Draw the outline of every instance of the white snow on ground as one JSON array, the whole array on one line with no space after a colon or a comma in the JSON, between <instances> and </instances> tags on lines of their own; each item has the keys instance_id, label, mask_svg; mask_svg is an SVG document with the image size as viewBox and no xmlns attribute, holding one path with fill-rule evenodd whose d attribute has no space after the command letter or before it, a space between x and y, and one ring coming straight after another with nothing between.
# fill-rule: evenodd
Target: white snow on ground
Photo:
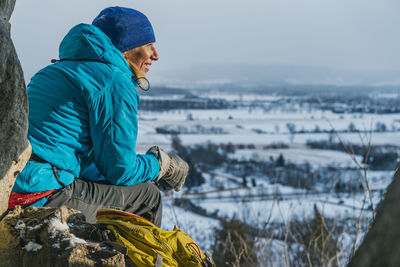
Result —
<instances>
[{"instance_id":1,"label":"white snow on ground","mask_svg":"<svg viewBox=\"0 0 400 267\"><path fill-rule=\"evenodd\" d=\"M367 172L367 176L370 186L371 190L386 190L386 189L390 184L392 180L394 173L395 172L389 171L374 171L370 170Z\"/></svg>"},{"instance_id":2,"label":"white snow on ground","mask_svg":"<svg viewBox=\"0 0 400 267\"><path fill-rule=\"evenodd\" d=\"M263 262L266 262L270 264L267 266L286 266L286 261L285 256L286 254L287 244L283 241L275 239L260 239L256 244L261 251L260 255L263 257Z\"/></svg>"},{"instance_id":3,"label":"white snow on ground","mask_svg":"<svg viewBox=\"0 0 400 267\"><path fill-rule=\"evenodd\" d=\"M296 110L291 112L278 110L267 110L260 108L248 109L250 108L236 108L238 109L190 110L174 110L162 112L139 111L139 123L152 125L157 127L165 125L177 124L182 123L188 126L201 123L203 125L220 125L218 126L239 125L247 129L258 128L271 133L289 133L286 123L294 123L296 131L304 130L308 131L313 130L318 126L321 131L325 130L329 131L332 129L339 131L347 130L352 122L355 128L361 131L366 130L374 130L377 122L384 123L390 131L393 126L398 128L400 125L398 114L363 114L359 113L345 114L332 113L331 111L311 110ZM191 114L192 120L187 120L189 114Z\"/></svg>"},{"instance_id":4,"label":"white snow on ground","mask_svg":"<svg viewBox=\"0 0 400 267\"><path fill-rule=\"evenodd\" d=\"M214 91L216 92L209 92L207 95L208 98L215 99L221 99L233 101L240 101L238 100L245 101L264 101L268 102L277 100L285 98L285 97L274 95L269 95L249 94L248 93L242 94L227 94L226 92L222 93L218 91Z\"/></svg>"},{"instance_id":5,"label":"white snow on ground","mask_svg":"<svg viewBox=\"0 0 400 267\"><path fill-rule=\"evenodd\" d=\"M253 144L257 146L262 146L277 143L283 143L290 144L293 136L293 144L304 144L308 141L327 141L332 135L325 133L321 133L317 134L313 133L301 134L296 134L292 136L289 134L250 134L181 134L179 137L184 145L188 145L203 144L209 142L217 144L221 143L224 144L230 143L235 144ZM154 144L161 144L170 146L170 139L169 135L150 133L140 133L140 143L137 144L137 150L142 147L142 152L151 145ZM394 145L400 142L399 132L384 132L382 133L372 133L371 140L371 144L378 145ZM368 137L362 136L358 133L339 133L340 138L344 144L352 143L353 144L368 145ZM336 136L334 136L332 141L336 142L337 140Z\"/></svg>"},{"instance_id":6,"label":"white snow on ground","mask_svg":"<svg viewBox=\"0 0 400 267\"><path fill-rule=\"evenodd\" d=\"M169 135L156 134L155 127L176 127L180 126L190 128L199 125L203 127L218 127L228 134L184 134L179 136L185 145L201 144L207 142L220 143L249 144L264 145L278 142L300 144L304 144L309 140L327 140L338 141L338 137L345 143L361 144L369 141L373 144L397 144L400 139L397 132L400 127L400 122L398 114L338 114L327 111L301 109L290 112L279 110L266 111L260 108L251 109L245 108L217 110L175 110L163 112L157 112L143 111L139 112L139 127L138 146L142 150L150 144L159 144L168 145L170 141ZM318 129L321 133L300 133L290 134L287 125L289 123L293 124L296 131L314 131ZM370 131L375 130L377 122L385 124L388 132L373 132L370 136ZM360 131L367 131L364 133L346 133L351 124ZM321 132L335 130L339 134L331 134ZM186 120L190 113L193 120Z\"/></svg>"},{"instance_id":7,"label":"white snow on ground","mask_svg":"<svg viewBox=\"0 0 400 267\"><path fill-rule=\"evenodd\" d=\"M287 149L237 149L232 157L239 159L256 159L256 158L265 160L271 157L275 159L281 155L283 156L286 161L297 164L308 163L312 165L324 166L325 165L347 167L354 167L355 165L352 158L349 154L343 152L331 150L312 149L302 148L291 148ZM362 156L356 156L355 158L358 162L362 162Z\"/></svg>"},{"instance_id":8,"label":"white snow on ground","mask_svg":"<svg viewBox=\"0 0 400 267\"><path fill-rule=\"evenodd\" d=\"M213 189L210 175L205 175L207 182L195 191L204 192L209 192L204 194L193 194L189 195L181 194L206 210L210 213L218 212L218 216L226 216L231 217L235 216L243 220L262 225L267 221L283 223L294 218L303 218L312 215L314 205L318 208L321 213L330 218L346 217L358 215L362 209L365 216L371 216L369 193L345 194L337 194L333 192L324 192L308 191L278 184L272 184L262 179L256 179L258 186L254 187L214 192ZM372 199L374 207L376 207L383 195L385 189L391 181L393 176L393 171L369 171L367 178L369 182L371 190L378 190L372 192ZM226 175L219 177L217 172L212 180L227 180ZM225 188L231 188L235 187L235 183L230 184L225 182ZM168 200L164 200L169 204Z\"/></svg>"},{"instance_id":9,"label":"white snow on ground","mask_svg":"<svg viewBox=\"0 0 400 267\"><path fill-rule=\"evenodd\" d=\"M61 234L65 234L69 229L68 225L64 221L64 223L61 222L61 218L58 216L56 216L60 214L55 213L56 217L50 219L48 226L48 233L49 233L51 238L54 238L61 233Z\"/></svg>"},{"instance_id":10,"label":"white snow on ground","mask_svg":"<svg viewBox=\"0 0 400 267\"><path fill-rule=\"evenodd\" d=\"M14 228L18 231L20 232L20 238L24 238L25 234L26 225L20 218L17 222L16 226Z\"/></svg>"},{"instance_id":11,"label":"white snow on ground","mask_svg":"<svg viewBox=\"0 0 400 267\"><path fill-rule=\"evenodd\" d=\"M28 251L33 251L35 252L41 249L42 247L43 246L32 241L29 241L27 245L22 248Z\"/></svg>"},{"instance_id":12,"label":"white snow on ground","mask_svg":"<svg viewBox=\"0 0 400 267\"><path fill-rule=\"evenodd\" d=\"M70 233L69 232L70 229L66 222L62 222L61 219L60 213L55 213L55 217L51 218L49 222L48 223L48 234L49 232L51 238L55 238L58 236L65 237L61 240L65 241L69 241L69 246L65 249L70 249L75 247L77 243L78 244L84 244L88 243L84 240L75 236L74 234ZM60 247L59 246L58 242L53 246L57 247Z\"/></svg>"},{"instance_id":13,"label":"white snow on ground","mask_svg":"<svg viewBox=\"0 0 400 267\"><path fill-rule=\"evenodd\" d=\"M231 217L234 216L244 221L251 222L250 224L262 226L267 222L278 222L283 223L298 218L306 218L313 215L313 207L316 206L321 213L330 218L347 217L352 214L356 214L362 209L367 209L368 205L362 207L363 196L350 196L347 198L338 197L333 194L330 196L312 196L304 195L304 197L298 196L292 199L257 200L246 202L241 202L239 197L236 201L215 200L211 201L203 201L196 199L197 204L211 213L218 210L218 215ZM380 198L374 196L375 205L379 202ZM363 212L368 213L370 212L367 210Z\"/></svg>"},{"instance_id":14,"label":"white snow on ground","mask_svg":"<svg viewBox=\"0 0 400 267\"><path fill-rule=\"evenodd\" d=\"M86 244L88 243L84 240L75 236L74 234L70 234L70 238L66 238L66 240L69 240L69 246L65 249L70 249L75 247L78 244Z\"/></svg>"},{"instance_id":15,"label":"white snow on ground","mask_svg":"<svg viewBox=\"0 0 400 267\"><path fill-rule=\"evenodd\" d=\"M26 227L25 223L20 219L17 221L17 223L14 228L17 230L24 230Z\"/></svg>"},{"instance_id":16,"label":"white snow on ground","mask_svg":"<svg viewBox=\"0 0 400 267\"><path fill-rule=\"evenodd\" d=\"M330 166L346 168L356 168L352 156L344 152L318 149L309 149L305 144L309 141L322 141L347 144L368 145L399 145L400 118L398 114L334 113L330 111L316 110L310 106L286 103L285 97L252 95L229 94L216 92L207 95L207 97L232 101L260 101L265 103L264 108L257 107L230 109L198 110L174 110L163 112L139 111L139 132L136 152L145 153L149 147L156 144L168 151L172 150L170 135L158 134L156 128L186 130L187 134L178 134L184 146L193 146L209 142L217 144L254 145L254 149L247 148L243 149L236 148L234 153L228 156L240 159L257 158L263 160L276 159L281 153L286 161L298 164L309 162L313 168ZM175 198L182 197L191 199L194 203L210 213L218 212L218 216L233 216L251 224L263 227L266 222L286 223L295 219L306 219L312 215L315 206L327 217L336 219L349 218L365 218L368 222L372 217L372 208L376 208L393 176L393 171L368 171L366 175L371 189L372 206L370 201L369 191L353 194L326 192L316 192L320 187L308 191L278 184L271 184L266 177L248 177L256 180L258 187L242 188L242 177L236 177L225 173L222 168L203 174L206 183L191 190L191 194L175 193ZM214 228L220 226L218 220L201 216L181 208L173 207L171 197L164 197L164 206L162 229L171 230L176 225L187 233L199 244L202 250L209 250L214 240ZM285 252L285 243L274 239L268 248L274 251L271 256L282 256ZM340 237L345 249L352 245L354 240L346 234ZM265 149L266 146L277 143L289 145L287 149ZM377 123L384 124L387 129L383 132L376 132ZM285 262L276 257L277 266L284 266ZM212 127L218 128L220 134L211 131ZM282 106L272 102L281 99ZM289 127L294 127L296 133L290 133ZM362 156L355 156L356 161L361 162ZM361 132L348 132L351 128ZM342 177L344 181L355 177ZM347 257L348 253L344 251L343 257ZM226 191L217 191L222 187Z\"/></svg>"},{"instance_id":17,"label":"white snow on ground","mask_svg":"<svg viewBox=\"0 0 400 267\"><path fill-rule=\"evenodd\" d=\"M188 145L200 144L209 142L216 143L221 143L246 144L265 145L275 143L290 143L291 137L289 134L272 135L268 134L252 134L254 135L244 134L215 135L209 134L211 135L180 135L183 144ZM372 136L372 144L378 145L382 145L389 144L387 145L397 144L399 141L399 133L393 133L374 133ZM293 143L298 144L305 144L308 140L320 141L329 140L330 135L325 133L319 134L311 134L295 134L293 137ZM339 135L344 143L363 144L363 140L360 139L360 134L356 133L340 133Z\"/></svg>"},{"instance_id":18,"label":"white snow on ground","mask_svg":"<svg viewBox=\"0 0 400 267\"><path fill-rule=\"evenodd\" d=\"M163 215L162 224L161 228L167 230L173 230L174 226L175 226L182 230L186 233L199 245L200 249L204 252L210 249L214 241L214 229L220 226L219 221L214 219L202 216L171 205L172 202L170 197L165 197L163 200Z\"/></svg>"},{"instance_id":19,"label":"white snow on ground","mask_svg":"<svg viewBox=\"0 0 400 267\"><path fill-rule=\"evenodd\" d=\"M42 224L40 224L33 226L29 226L27 227L28 231L35 230L36 230L42 227Z\"/></svg>"}]
</instances>

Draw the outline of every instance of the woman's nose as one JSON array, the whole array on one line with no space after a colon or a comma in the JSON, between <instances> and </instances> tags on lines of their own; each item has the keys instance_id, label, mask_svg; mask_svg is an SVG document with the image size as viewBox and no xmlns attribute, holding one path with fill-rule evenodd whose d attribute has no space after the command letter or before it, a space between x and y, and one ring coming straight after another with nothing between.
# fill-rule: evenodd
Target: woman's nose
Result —
<instances>
[{"instance_id":1,"label":"woman's nose","mask_svg":"<svg viewBox=\"0 0 400 267\"><path fill-rule=\"evenodd\" d=\"M152 58L151 59L155 61L157 61L159 59L159 55L155 47L153 47L153 51Z\"/></svg>"}]
</instances>

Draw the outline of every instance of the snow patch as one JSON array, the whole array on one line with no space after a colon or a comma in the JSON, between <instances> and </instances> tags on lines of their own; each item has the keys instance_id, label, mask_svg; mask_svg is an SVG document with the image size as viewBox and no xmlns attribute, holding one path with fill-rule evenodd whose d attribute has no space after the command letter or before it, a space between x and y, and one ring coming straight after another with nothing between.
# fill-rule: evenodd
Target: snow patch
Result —
<instances>
[{"instance_id":1,"label":"snow patch","mask_svg":"<svg viewBox=\"0 0 400 267\"><path fill-rule=\"evenodd\" d=\"M31 241L29 241L29 243L24 247L22 248L28 251L33 251L35 252L41 249L42 247L43 246L39 244Z\"/></svg>"},{"instance_id":2,"label":"snow patch","mask_svg":"<svg viewBox=\"0 0 400 267\"><path fill-rule=\"evenodd\" d=\"M173 206L169 203L163 202L163 218L162 227L163 229L172 230L176 226L182 230L190 236L195 242L199 244L202 251L211 250L211 247L214 242L214 229L220 226L220 222L216 219L211 218L199 215L191 212L184 209Z\"/></svg>"},{"instance_id":3,"label":"snow patch","mask_svg":"<svg viewBox=\"0 0 400 267\"><path fill-rule=\"evenodd\" d=\"M17 221L17 223L14 228L19 231L24 230L26 227L25 223L20 219Z\"/></svg>"},{"instance_id":4,"label":"snow patch","mask_svg":"<svg viewBox=\"0 0 400 267\"><path fill-rule=\"evenodd\" d=\"M20 232L20 238L22 238L23 239L25 235L26 224L25 226L25 224L20 218L17 222L16 226L14 228L18 231Z\"/></svg>"},{"instance_id":5,"label":"snow patch","mask_svg":"<svg viewBox=\"0 0 400 267\"><path fill-rule=\"evenodd\" d=\"M56 238L59 234L63 237L62 241L69 241L69 246L65 249L70 249L76 247L77 244L86 244L88 243L84 240L75 236L75 235L69 232L70 228L66 222L62 223L60 213L55 213L55 217L50 219L49 221L48 228L48 234L49 232L51 238ZM59 243L55 243L52 247L60 248L60 244Z\"/></svg>"},{"instance_id":6,"label":"snow patch","mask_svg":"<svg viewBox=\"0 0 400 267\"><path fill-rule=\"evenodd\" d=\"M66 233L69 229L68 225L66 223L62 223L60 218L56 212L56 216L55 218L51 218L48 225L48 233L49 233L51 238L55 238L59 233L66 234Z\"/></svg>"},{"instance_id":7,"label":"snow patch","mask_svg":"<svg viewBox=\"0 0 400 267\"><path fill-rule=\"evenodd\" d=\"M42 225L43 224L39 224L35 226L29 226L26 228L30 231L39 229Z\"/></svg>"},{"instance_id":8,"label":"snow patch","mask_svg":"<svg viewBox=\"0 0 400 267\"><path fill-rule=\"evenodd\" d=\"M77 244L86 244L88 243L84 240L75 236L76 235L71 234L71 237L69 239L70 244L69 245L66 249L70 249L76 247Z\"/></svg>"}]
</instances>

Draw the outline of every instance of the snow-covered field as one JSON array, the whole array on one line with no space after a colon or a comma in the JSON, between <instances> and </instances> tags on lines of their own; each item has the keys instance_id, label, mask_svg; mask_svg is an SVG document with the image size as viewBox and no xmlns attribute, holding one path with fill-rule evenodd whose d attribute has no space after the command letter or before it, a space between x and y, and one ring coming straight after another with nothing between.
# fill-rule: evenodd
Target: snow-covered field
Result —
<instances>
[{"instance_id":1,"label":"snow-covered field","mask_svg":"<svg viewBox=\"0 0 400 267\"><path fill-rule=\"evenodd\" d=\"M174 123L177 125L183 122L185 126L195 125L200 123L204 125L234 126L238 125L246 129L259 128L271 133L288 133L286 123L294 123L297 130L314 130L318 126L321 131L326 130L330 131L332 129L339 131L348 129L349 124L353 122L358 130L369 130L374 129L377 122L381 122L388 126L388 130L392 130L392 126L398 128L400 127L400 118L398 114L348 114L334 113L330 111L312 110L301 109L299 107L295 109L286 111L278 110L268 110L261 108L251 108L200 110L174 110L163 112L159 112L139 111L139 115L142 120L150 123L150 125L157 127ZM193 120L187 120L189 114L191 114Z\"/></svg>"},{"instance_id":2,"label":"snow-covered field","mask_svg":"<svg viewBox=\"0 0 400 267\"><path fill-rule=\"evenodd\" d=\"M139 128L138 147L142 147L156 142L166 145L170 142L164 134L157 134L155 128L178 127L194 128L198 125L205 127L218 127L223 129L224 134L203 134L181 134L180 137L185 145L199 144L207 142L220 143L231 143L263 145L274 143L304 144L309 140L318 140L339 139L345 143L361 144L369 141L373 144L387 144L391 145L399 143L400 119L399 114L338 114L328 111L312 110L308 113L304 110L299 112L275 111L268 112L262 109L206 110L176 110L165 112L153 112L143 111L139 112ZM374 131L378 122L386 125L387 132L369 132ZM366 132L346 132L351 127ZM294 133L289 133L288 124L294 125ZM192 120L187 119L190 113Z\"/></svg>"},{"instance_id":3,"label":"snow-covered field","mask_svg":"<svg viewBox=\"0 0 400 267\"><path fill-rule=\"evenodd\" d=\"M326 165L346 167L350 167L354 166L353 157L345 152L336 151L332 150L312 149L308 149L305 147L292 147L294 148L280 149L243 149L237 150L233 157L240 159L246 159L263 158L267 159L271 157L275 159L281 155L290 162L297 164L308 163L319 166ZM362 162L362 156L355 156L355 160Z\"/></svg>"},{"instance_id":4,"label":"snow-covered field","mask_svg":"<svg viewBox=\"0 0 400 267\"><path fill-rule=\"evenodd\" d=\"M296 105L288 109L268 108L268 103L280 98L274 95L258 97L245 96L247 101L261 100L266 103L266 107L211 110L176 110L160 112L139 111L139 131L137 152L143 153L151 146L156 144L168 151L172 149L170 135L157 133L156 128L169 129L185 129L186 133L178 135L183 145L191 147L208 143L221 144L231 144L244 147L235 150L230 158L244 161L254 159L260 161L276 160L281 154L287 162L298 164L310 164L312 168L329 167L348 169L362 167L362 156L335 150L311 149L306 145L308 141L326 141L339 143L365 145L389 145L400 146L400 114L389 114L337 113L313 109L309 107ZM185 189L175 194L174 198L185 197L208 212L216 214L220 217L234 217L253 225L261 227L268 222L283 223L299 218L311 217L316 206L323 215L329 218L364 218L369 221L372 217L372 211L383 198L385 189L391 182L393 171L373 171L361 172L359 179L367 179L371 190L355 193L339 194L332 191L314 189L306 190L268 181L265 177L255 176L256 185L240 188L241 177L226 179L229 174L216 172L212 173L204 173L205 183L189 192ZM210 249L213 242L213 230L220 225L218 219L202 216L172 205L173 199L167 195L164 199L163 228L171 230L175 224L194 238L200 245L202 249ZM209 98L222 98L233 101L243 99L243 96L233 94L228 96L213 94ZM284 144L285 146L273 149L268 147L274 144ZM384 125L385 131L377 131L378 125ZM223 183L225 190L217 190ZM217 128L221 129L219 133L212 132ZM202 128L201 134L195 131ZM336 184L332 180L332 188Z\"/></svg>"},{"instance_id":5,"label":"snow-covered field","mask_svg":"<svg viewBox=\"0 0 400 267\"><path fill-rule=\"evenodd\" d=\"M192 212L187 211L181 208L173 206L170 198L164 197L162 228L168 230L173 230L175 226L187 233L191 237L199 244L200 248L204 251L210 250L211 246L214 241L214 230L221 225L218 220L196 214Z\"/></svg>"}]
</instances>

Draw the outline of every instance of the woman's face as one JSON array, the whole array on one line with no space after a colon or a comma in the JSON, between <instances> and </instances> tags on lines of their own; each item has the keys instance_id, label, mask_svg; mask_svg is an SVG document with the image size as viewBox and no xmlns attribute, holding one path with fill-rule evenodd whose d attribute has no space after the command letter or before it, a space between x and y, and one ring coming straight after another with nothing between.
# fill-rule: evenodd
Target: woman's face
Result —
<instances>
[{"instance_id":1,"label":"woman's face","mask_svg":"<svg viewBox=\"0 0 400 267\"><path fill-rule=\"evenodd\" d=\"M138 78L141 77L146 77L146 73L149 71L153 61L157 61L159 58L158 54L154 46L154 43L150 43L133 49L122 53L129 64L132 70Z\"/></svg>"}]
</instances>

